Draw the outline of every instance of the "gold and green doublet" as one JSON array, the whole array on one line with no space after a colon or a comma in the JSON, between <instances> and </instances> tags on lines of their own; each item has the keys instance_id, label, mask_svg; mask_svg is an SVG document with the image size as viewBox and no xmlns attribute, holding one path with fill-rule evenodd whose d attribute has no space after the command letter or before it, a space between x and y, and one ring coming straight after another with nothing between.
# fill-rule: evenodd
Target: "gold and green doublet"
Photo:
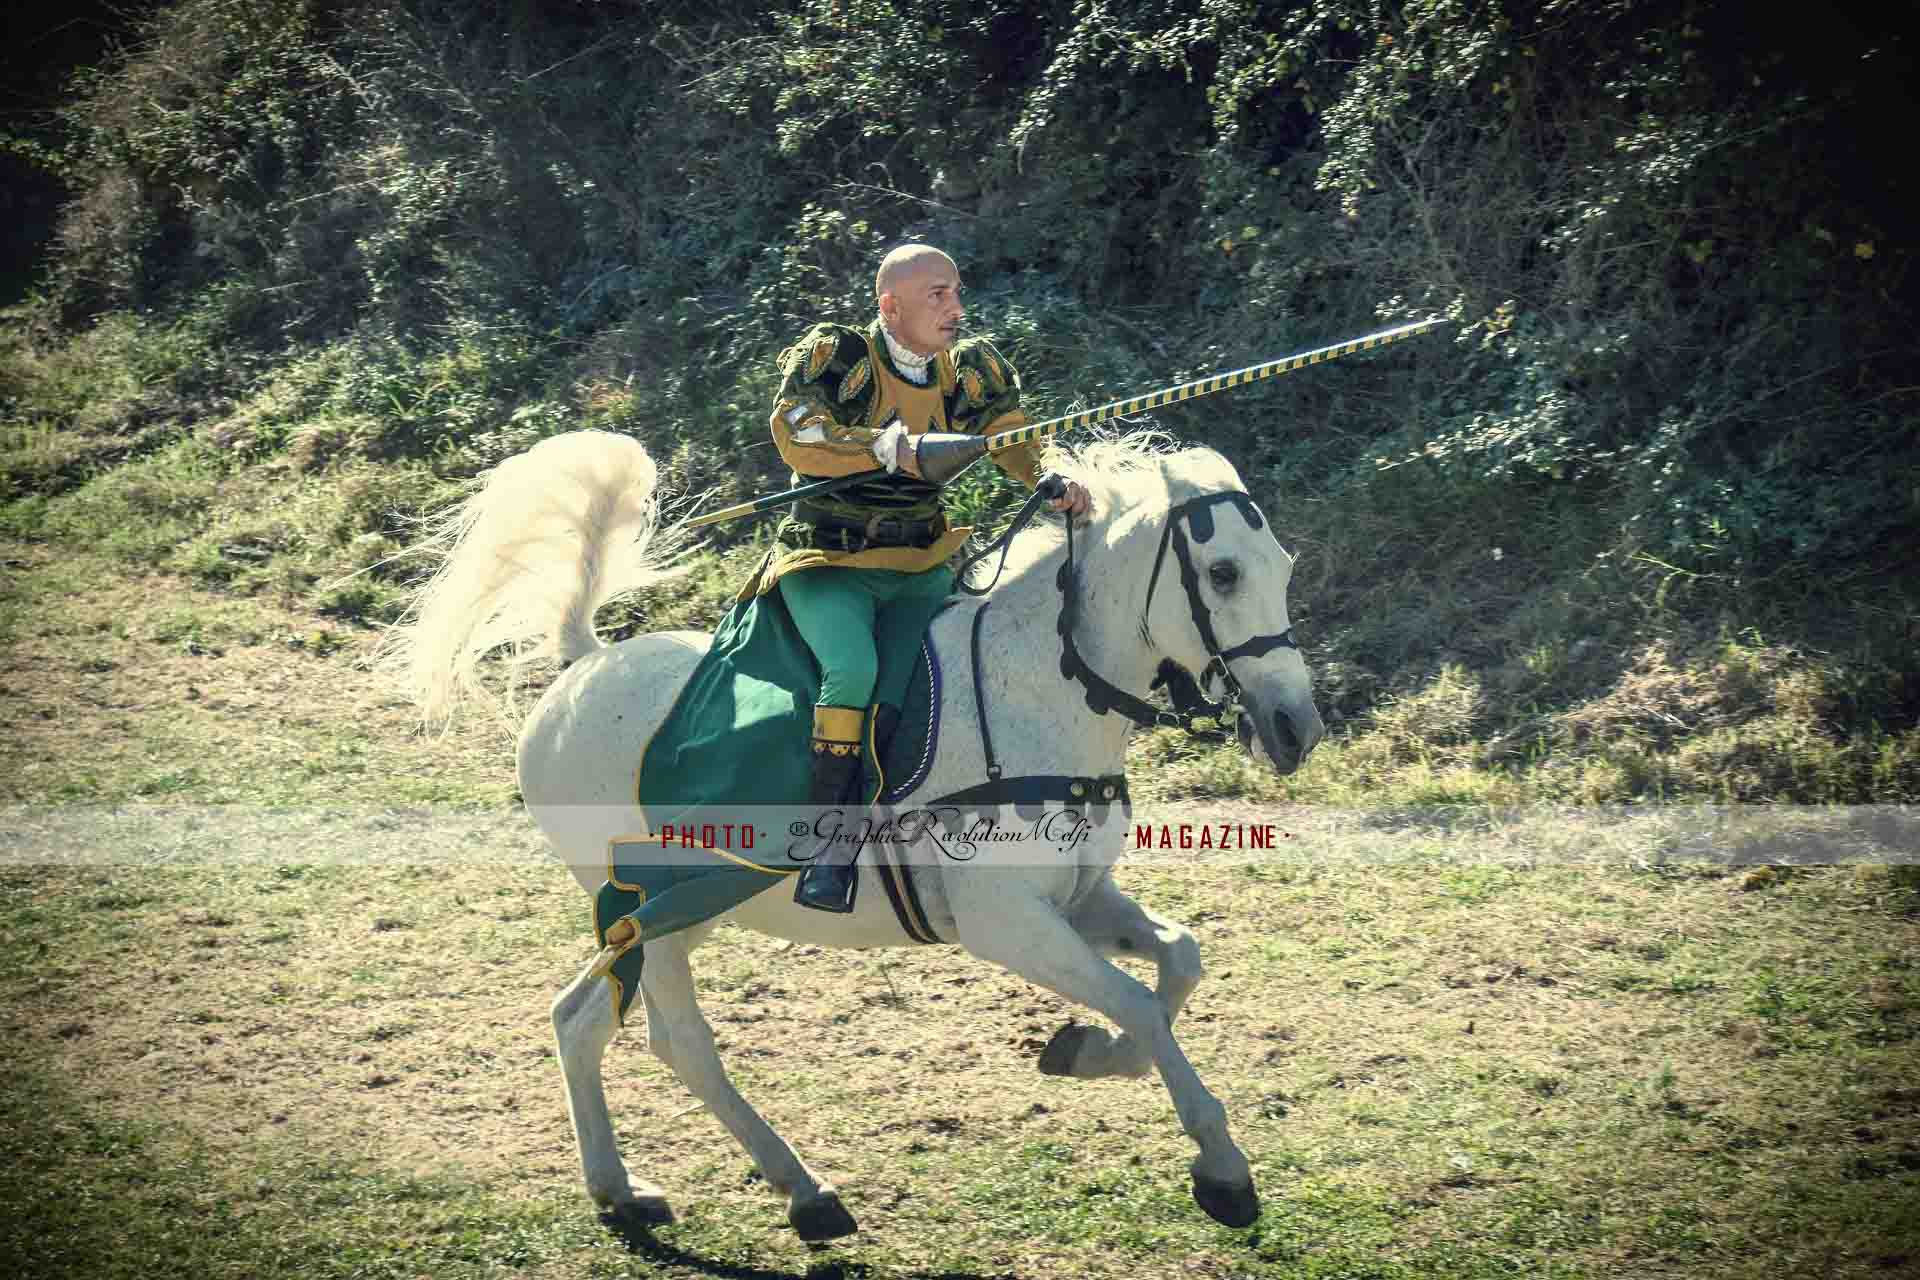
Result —
<instances>
[{"instance_id":1,"label":"gold and green doublet","mask_svg":"<svg viewBox=\"0 0 1920 1280\"><path fill-rule=\"evenodd\" d=\"M988 434L1022 427L1028 421L1019 407L1020 383L1014 367L985 338L967 338L933 360L927 385L921 387L901 375L892 360L878 319L864 329L833 323L817 324L779 358L783 379L770 419L773 440L794 474L794 484L876 469L871 446L896 416L914 437L931 431ZM808 504L780 522L775 547L739 594L742 600L768 591L788 572L825 565L922 573L946 562L971 533L970 527L940 529L925 546L866 546L857 550L834 549L812 523L824 512L836 522L854 523L889 515L909 521L928 521L940 516L939 488L904 473L880 473L870 480ZM1029 444L993 456L995 462L1030 489L1038 482L1039 445Z\"/></svg>"}]
</instances>

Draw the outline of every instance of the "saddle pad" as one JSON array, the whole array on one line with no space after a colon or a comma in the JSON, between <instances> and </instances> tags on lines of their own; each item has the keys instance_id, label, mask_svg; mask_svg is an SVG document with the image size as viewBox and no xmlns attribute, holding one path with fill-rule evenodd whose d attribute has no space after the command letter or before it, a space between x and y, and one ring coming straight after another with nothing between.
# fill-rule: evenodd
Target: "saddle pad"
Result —
<instances>
[{"instance_id":1,"label":"saddle pad","mask_svg":"<svg viewBox=\"0 0 1920 1280\"><path fill-rule=\"evenodd\" d=\"M725 821L749 806L803 804L809 791L812 715L820 684L819 670L779 595L770 593L736 604L721 621L712 642L644 752L637 783L637 800L646 809L651 830L697 813L702 821ZM924 778L924 725L936 700L918 684L937 689L937 670L923 643L928 623L949 601L923 606L921 618L904 618L892 632L912 639L884 647L879 654L875 702L902 708L901 728L875 762L869 741L863 795L872 799L883 785L889 794Z\"/></svg>"},{"instance_id":2,"label":"saddle pad","mask_svg":"<svg viewBox=\"0 0 1920 1280\"><path fill-rule=\"evenodd\" d=\"M777 592L738 602L722 620L711 644L643 754L635 790L650 832L697 830L701 835L664 853L658 838L611 841L607 878L595 899L595 931L602 947L614 922L629 916L647 941L710 919L802 869L786 859L785 831L767 831L751 844L726 832L781 807L805 805L810 783L812 714L820 683L819 669ZM900 726L887 744L867 743L863 795L903 795L926 778L933 754L939 678L937 661L924 639L927 623L948 601L925 608L925 618L896 632L922 640L880 652L876 700L903 708ZM640 949L634 946L612 968L621 1018L637 989Z\"/></svg>"}]
</instances>

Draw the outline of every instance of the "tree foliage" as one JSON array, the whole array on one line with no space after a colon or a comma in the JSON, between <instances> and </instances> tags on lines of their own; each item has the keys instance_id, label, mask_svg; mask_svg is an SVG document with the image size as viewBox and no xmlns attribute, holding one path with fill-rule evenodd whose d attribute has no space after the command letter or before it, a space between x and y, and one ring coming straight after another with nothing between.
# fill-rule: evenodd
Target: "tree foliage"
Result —
<instances>
[{"instance_id":1,"label":"tree foliage","mask_svg":"<svg viewBox=\"0 0 1920 1280\"><path fill-rule=\"evenodd\" d=\"M1361 496L1382 478L1437 494L1508 492L1601 513L1601 551L1744 581L1886 571L1920 533L1915 431L1913 177L1870 146L1873 125L1911 112L1912 48L1896 34L1719 0L1040 0L788 0L780 5L549 0L185 0L159 13L122 58L90 75L67 115L82 192L68 209L47 287L70 324L122 308L184 315L273 368L339 349L336 409L388 417L387 445L477 465L546 431L586 422L634 430L680 458L689 479L747 490L777 474L762 425L774 354L807 321L864 314L877 254L908 235L942 241L964 264L974 315L1020 362L1037 409L1065 408L1445 310L1454 340L1255 389L1171 425L1220 445L1261 481ZM457 394L421 395L419 369L434 360L476 365Z\"/></svg>"}]
</instances>

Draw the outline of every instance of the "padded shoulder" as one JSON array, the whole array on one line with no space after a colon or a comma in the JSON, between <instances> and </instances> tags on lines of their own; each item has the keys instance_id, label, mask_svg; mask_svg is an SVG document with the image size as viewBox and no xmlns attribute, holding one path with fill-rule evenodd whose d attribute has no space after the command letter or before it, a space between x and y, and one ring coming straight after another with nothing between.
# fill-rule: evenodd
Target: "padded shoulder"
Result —
<instances>
[{"instance_id":1,"label":"padded shoulder","mask_svg":"<svg viewBox=\"0 0 1920 1280\"><path fill-rule=\"evenodd\" d=\"M958 430L984 431L1019 408L1020 378L1011 363L985 337L969 337L956 344L951 353L955 369L956 390L949 404L949 416Z\"/></svg>"},{"instance_id":2,"label":"padded shoulder","mask_svg":"<svg viewBox=\"0 0 1920 1280\"><path fill-rule=\"evenodd\" d=\"M1019 385L1018 373L1012 363L986 337L971 336L963 339L953 347L951 354L957 371L973 370L984 378L983 389L989 398L996 397L1010 390L1017 390Z\"/></svg>"},{"instance_id":3,"label":"padded shoulder","mask_svg":"<svg viewBox=\"0 0 1920 1280\"><path fill-rule=\"evenodd\" d=\"M861 330L844 324L825 322L816 324L782 354L779 364L780 372L795 385L816 384L830 378L834 384L867 355L866 339Z\"/></svg>"}]
</instances>

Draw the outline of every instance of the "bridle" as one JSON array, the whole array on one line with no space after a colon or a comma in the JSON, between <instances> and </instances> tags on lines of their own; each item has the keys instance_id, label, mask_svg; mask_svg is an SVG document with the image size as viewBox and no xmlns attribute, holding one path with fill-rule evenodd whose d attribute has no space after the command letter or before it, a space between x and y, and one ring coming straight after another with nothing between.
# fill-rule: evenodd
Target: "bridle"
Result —
<instances>
[{"instance_id":1,"label":"bridle","mask_svg":"<svg viewBox=\"0 0 1920 1280\"><path fill-rule=\"evenodd\" d=\"M1254 530L1265 527L1258 508L1246 492L1229 490L1195 496L1169 507L1140 620L1141 638L1154 645L1148 620L1167 550L1173 548L1192 617L1209 659L1197 678L1169 658L1162 663L1152 688L1167 687L1176 709L1168 713L1121 689L1093 670L1080 654L1075 640L1079 609L1072 521L1067 521L1067 555L1055 579L1064 599L1057 629L1062 639L1061 674L1083 685L1088 706L1096 713L1118 712L1143 727L1178 727L1197 737L1224 737L1229 716L1238 718L1243 690L1228 665L1237 658L1259 657L1277 648L1299 648L1290 628L1278 634L1254 636L1230 648L1222 649L1213 625L1212 612L1200 595L1199 576L1182 523L1192 530L1193 542L1206 543L1215 535L1214 506L1231 501ZM1202 687L1210 676L1219 680L1227 698L1218 703L1206 697ZM1196 728L1198 718L1212 718L1222 728L1209 732Z\"/></svg>"},{"instance_id":2,"label":"bridle","mask_svg":"<svg viewBox=\"0 0 1920 1280\"><path fill-rule=\"evenodd\" d=\"M1114 685L1087 665L1075 640L1080 606L1072 516L1066 518L1066 557L1055 579L1063 600L1056 628L1062 639L1061 673L1083 685L1088 706L1097 713L1118 712L1144 727L1176 726L1195 736L1219 740L1236 731L1242 691L1228 664L1238 657L1256 657L1279 647L1298 648L1290 629L1277 635L1257 636L1225 650L1220 647L1210 611L1203 600L1186 530L1194 542L1207 543L1214 534L1213 506L1231 500L1256 531L1265 525L1250 496L1238 490L1194 496L1169 508L1140 621L1141 638L1154 645L1147 621L1168 546L1172 546L1196 626L1210 658L1201 678L1217 669L1228 700L1217 703L1207 699L1195 677L1168 657L1162 662L1153 688L1167 687L1176 711L1166 712ZM933 800L932 808L960 812L999 811L1007 806L1029 821L1061 806L1098 825L1111 820L1116 811L1123 828L1132 813L1125 771L1098 776L1030 775L1004 777L993 744L983 679L982 646L983 621L992 602L988 598L975 612L970 629L973 685L987 780ZM967 594L986 597L1004 569L1010 540L1035 516L1040 503L1063 495L1064 480L1045 476L1005 530L958 569L955 586ZM918 942L937 942L939 938L902 905L902 896L917 901L910 868L896 893L893 880L883 877L905 931ZM970 568L1000 550L1000 568L986 586L975 588L966 582ZM1201 718L1211 718L1221 727L1202 731L1195 722Z\"/></svg>"},{"instance_id":3,"label":"bridle","mask_svg":"<svg viewBox=\"0 0 1920 1280\"><path fill-rule=\"evenodd\" d=\"M1195 626L1210 659L1198 677L1169 658L1163 661L1151 688L1166 687L1175 709L1167 712L1117 686L1092 669L1078 650L1079 594L1072 517L1066 519L1066 556L1055 578L1063 600L1056 628L1062 640L1061 675L1082 685L1088 707L1097 714L1118 713L1144 728L1174 727L1198 738L1218 741L1227 738L1240 714L1243 690L1228 665L1236 658L1259 657L1277 648L1299 648L1290 628L1278 634L1254 636L1228 649L1220 646L1210 610L1200 595L1199 575L1183 525L1192 530L1192 542L1208 543L1215 533L1214 506L1232 501L1253 529L1264 528L1264 519L1248 493L1229 489L1188 498L1169 507L1140 620L1141 637L1153 646L1148 617L1169 546L1173 549ZM1040 503L1064 494L1064 480L1048 475L1038 486L1002 534L960 567L956 581L961 592L985 596L1000 577L999 569L986 587L974 588L965 582L971 566L1000 549L1002 571L1011 539L1032 519ZM990 600L977 609L972 628L974 689L989 778L997 783L1001 772L993 749L986 710L980 649L982 624ZM1207 697L1201 684L1210 678L1218 679L1226 696L1217 702ZM1219 727L1203 730L1196 722L1210 718Z\"/></svg>"}]
</instances>

